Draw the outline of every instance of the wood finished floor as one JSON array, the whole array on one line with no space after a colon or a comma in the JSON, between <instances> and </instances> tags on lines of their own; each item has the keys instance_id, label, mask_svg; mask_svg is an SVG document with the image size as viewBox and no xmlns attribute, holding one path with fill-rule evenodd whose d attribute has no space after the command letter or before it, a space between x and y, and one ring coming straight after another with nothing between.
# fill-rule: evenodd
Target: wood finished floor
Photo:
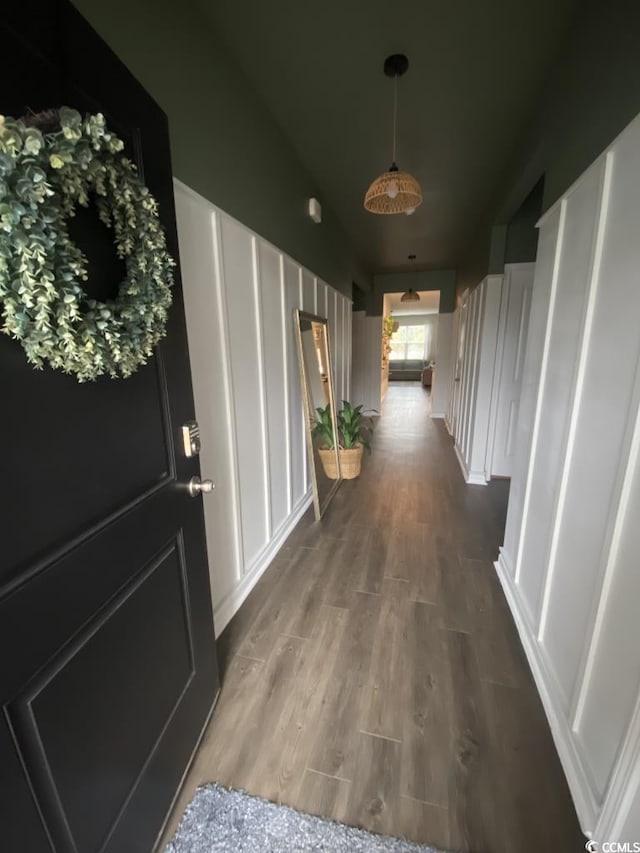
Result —
<instances>
[{"instance_id":1,"label":"wood finished floor","mask_svg":"<svg viewBox=\"0 0 640 853\"><path fill-rule=\"evenodd\" d=\"M217 709L189 774L167 831L168 838L198 784L213 781L367 829L467 853L579 853L584 843L546 721L493 566L504 527L509 482L496 480L486 488L465 485L443 424L428 417L428 395L419 385L391 385L376 431L372 456L366 458L360 479L343 483L321 524L306 515L217 643L224 681Z\"/></svg>"}]
</instances>

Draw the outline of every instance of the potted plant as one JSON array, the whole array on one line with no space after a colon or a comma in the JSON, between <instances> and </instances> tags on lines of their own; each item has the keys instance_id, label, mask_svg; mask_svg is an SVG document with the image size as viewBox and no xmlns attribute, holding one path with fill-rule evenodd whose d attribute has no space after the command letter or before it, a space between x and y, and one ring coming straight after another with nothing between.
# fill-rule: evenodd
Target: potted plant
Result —
<instances>
[{"instance_id":1,"label":"potted plant","mask_svg":"<svg viewBox=\"0 0 640 853\"><path fill-rule=\"evenodd\" d=\"M362 458L364 449L370 450L369 440L372 430L371 417L362 413L363 405L353 406L347 401L343 401L342 407L337 413L338 447L341 474L344 479L353 479L360 474ZM312 431L312 436L318 440L318 452L328 479L337 479L338 473L335 461L333 429L329 404L325 407L316 409L317 415Z\"/></svg>"}]
</instances>

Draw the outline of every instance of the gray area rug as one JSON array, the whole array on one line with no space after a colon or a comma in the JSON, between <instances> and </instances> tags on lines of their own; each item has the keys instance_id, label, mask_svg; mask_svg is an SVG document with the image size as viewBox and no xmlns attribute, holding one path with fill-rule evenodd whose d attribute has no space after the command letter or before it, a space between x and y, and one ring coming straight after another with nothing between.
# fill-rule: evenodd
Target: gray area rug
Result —
<instances>
[{"instance_id":1,"label":"gray area rug","mask_svg":"<svg viewBox=\"0 0 640 853\"><path fill-rule=\"evenodd\" d=\"M216 784L209 784L198 789L186 810L174 837L165 849L165 853L256 853L439 853L433 848L375 834L302 813L286 806L280 806L242 792L226 789Z\"/></svg>"}]
</instances>

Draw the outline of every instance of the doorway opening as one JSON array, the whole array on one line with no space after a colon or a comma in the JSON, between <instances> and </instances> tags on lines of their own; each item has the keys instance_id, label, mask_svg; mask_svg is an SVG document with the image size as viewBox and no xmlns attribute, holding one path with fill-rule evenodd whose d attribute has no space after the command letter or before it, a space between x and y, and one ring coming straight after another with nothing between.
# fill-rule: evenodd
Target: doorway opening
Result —
<instances>
[{"instance_id":1,"label":"doorway opening","mask_svg":"<svg viewBox=\"0 0 640 853\"><path fill-rule=\"evenodd\" d=\"M436 364L440 294L440 290L426 290L424 291L410 291L412 298L406 299L407 294L402 292L386 293L383 299L381 401L385 398L389 383L419 383L426 389L430 390Z\"/></svg>"}]
</instances>

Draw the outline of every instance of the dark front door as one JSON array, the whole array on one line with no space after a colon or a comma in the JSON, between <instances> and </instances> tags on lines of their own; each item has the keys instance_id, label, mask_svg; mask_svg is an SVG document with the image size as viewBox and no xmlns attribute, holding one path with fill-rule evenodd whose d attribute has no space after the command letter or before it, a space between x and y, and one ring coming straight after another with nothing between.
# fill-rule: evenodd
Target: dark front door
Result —
<instances>
[{"instance_id":1,"label":"dark front door","mask_svg":"<svg viewBox=\"0 0 640 853\"><path fill-rule=\"evenodd\" d=\"M189 498L185 483L199 472L197 459L187 459L180 448L179 427L194 417L182 299L178 273L167 336L148 363L130 378L84 383L53 369L35 370L28 365L20 344L0 334L0 381L2 458L0 480L0 849L9 853L60 851L150 852L212 706L218 687L201 497ZM171 254L178 259L167 126L164 114L69 4L55 0L32 0L4 7L0 24L4 73L0 96L0 114L17 116L66 105L85 113L103 112L110 127L121 136L159 204ZM111 235L92 211L79 214L72 233L91 261L87 290L97 298L115 294L122 270L114 255Z\"/></svg>"}]
</instances>

